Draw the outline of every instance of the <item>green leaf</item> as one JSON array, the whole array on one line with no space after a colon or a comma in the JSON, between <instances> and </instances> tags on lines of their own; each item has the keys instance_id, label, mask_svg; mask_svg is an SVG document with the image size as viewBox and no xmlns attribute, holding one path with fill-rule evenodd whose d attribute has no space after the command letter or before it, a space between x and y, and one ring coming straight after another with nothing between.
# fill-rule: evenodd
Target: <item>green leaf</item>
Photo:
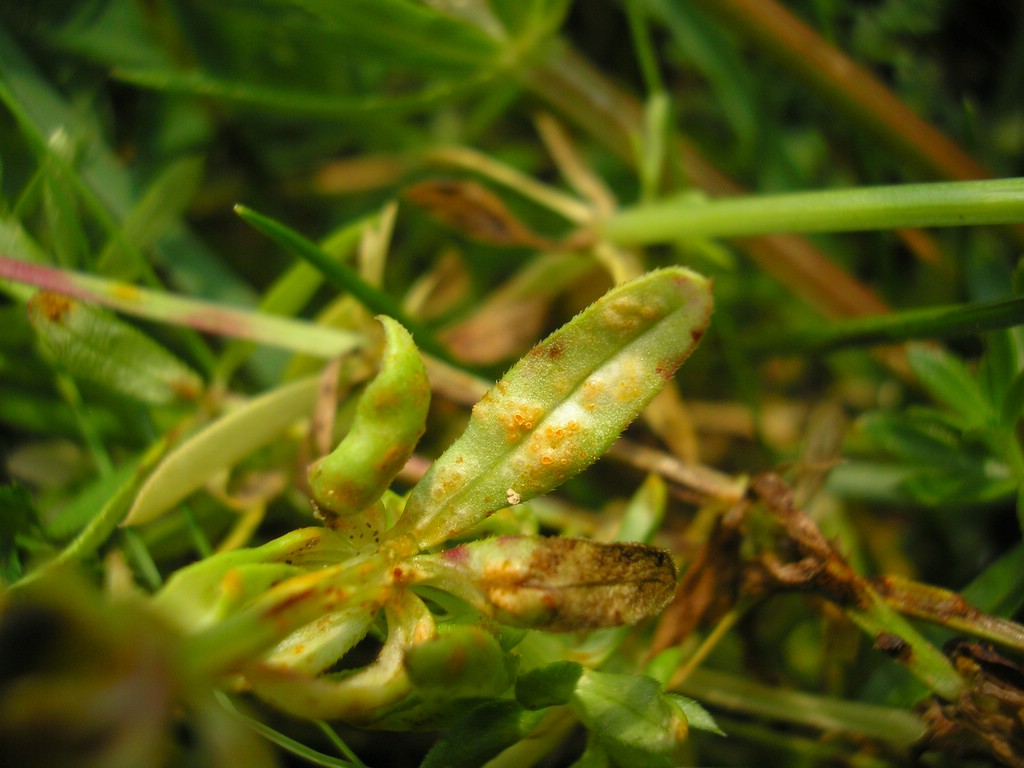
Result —
<instances>
[{"instance_id":1,"label":"green leaf","mask_svg":"<svg viewBox=\"0 0 1024 768\"><path fill-rule=\"evenodd\" d=\"M799 354L819 353L854 346L868 346L913 340L953 338L975 336L986 330L1002 331L1010 337L1010 329L1021 324L1024 319L1024 299L1014 298L989 302L929 307L841 320L790 330L773 329L754 334L744 339L744 346L752 352L774 354L782 353Z\"/></svg>"},{"instance_id":2,"label":"green leaf","mask_svg":"<svg viewBox=\"0 0 1024 768\"><path fill-rule=\"evenodd\" d=\"M43 177L43 209L46 217L48 241L58 262L64 266L77 266L88 251L89 246L76 202L72 193L73 185L59 170L52 170Z\"/></svg>"},{"instance_id":3,"label":"green leaf","mask_svg":"<svg viewBox=\"0 0 1024 768\"><path fill-rule=\"evenodd\" d=\"M1019 542L989 565L962 591L962 595L969 603L990 614L1009 617L1016 615L1024 603L1024 570L1020 567L1024 559L1024 542Z\"/></svg>"},{"instance_id":4,"label":"green leaf","mask_svg":"<svg viewBox=\"0 0 1024 768\"><path fill-rule=\"evenodd\" d=\"M618 541L627 541L646 542L650 540L659 527L664 516L667 502L668 492L666 482L659 476L651 473L634 494L624 513L616 539Z\"/></svg>"},{"instance_id":5,"label":"green leaf","mask_svg":"<svg viewBox=\"0 0 1024 768\"><path fill-rule=\"evenodd\" d=\"M666 694L666 696L677 703L685 715L689 727L700 730L708 731L723 736L727 735L719 727L711 715L699 702L677 694Z\"/></svg>"},{"instance_id":6,"label":"green leaf","mask_svg":"<svg viewBox=\"0 0 1024 768\"><path fill-rule=\"evenodd\" d=\"M577 761L572 764L571 768L614 768L611 759L600 741L594 734L590 734L584 752Z\"/></svg>"},{"instance_id":7,"label":"green leaf","mask_svg":"<svg viewBox=\"0 0 1024 768\"><path fill-rule=\"evenodd\" d=\"M516 699L526 708L533 710L569 703L576 689L577 684L584 672L584 668L580 663L569 661L558 661L530 671L520 676L516 681L515 690Z\"/></svg>"},{"instance_id":8,"label":"green leaf","mask_svg":"<svg viewBox=\"0 0 1024 768\"><path fill-rule=\"evenodd\" d=\"M235 210L239 217L292 253L315 267L335 287L350 293L361 303L373 312L393 318L411 332L419 346L425 351L447 360L448 354L429 330L406 315L401 306L385 293L365 281L351 268L334 260L318 246L294 230L271 218L258 213L244 206L238 205Z\"/></svg>"},{"instance_id":9,"label":"green leaf","mask_svg":"<svg viewBox=\"0 0 1024 768\"><path fill-rule=\"evenodd\" d=\"M385 328L386 344L379 372L360 396L349 432L334 451L315 462L309 469L308 476L311 492L318 504L337 515L349 515L360 511L379 499L409 458L424 431L430 398L430 386L423 363L411 337L399 323L382 315L379 319Z\"/></svg>"},{"instance_id":10,"label":"green leaf","mask_svg":"<svg viewBox=\"0 0 1024 768\"><path fill-rule=\"evenodd\" d=\"M409 0L346 0L345 4L324 0L303 0L299 5L332 30L359 44L359 56L382 57L388 61L430 69L453 66L459 68L478 65L500 50L499 42L476 27L435 9L429 5Z\"/></svg>"},{"instance_id":11,"label":"green leaf","mask_svg":"<svg viewBox=\"0 0 1024 768\"><path fill-rule=\"evenodd\" d=\"M1007 388L1000 411L1002 423L1007 426L1015 425L1024 413L1024 370L1017 373Z\"/></svg>"},{"instance_id":12,"label":"green leaf","mask_svg":"<svg viewBox=\"0 0 1024 768\"><path fill-rule=\"evenodd\" d=\"M478 627L466 625L457 625L448 627L439 627L438 637L415 645L406 652L404 660L406 670L414 684L421 689L433 689L444 694L444 698L498 696L510 687L514 671L514 664L501 647L494 635Z\"/></svg>"},{"instance_id":13,"label":"green leaf","mask_svg":"<svg viewBox=\"0 0 1024 768\"><path fill-rule=\"evenodd\" d=\"M934 468L961 469L977 462L964 453L959 431L950 426L938 411L920 409L911 414L907 412L885 412L879 411L866 414L857 420L857 428L876 448L894 457L910 463Z\"/></svg>"},{"instance_id":14,"label":"green leaf","mask_svg":"<svg viewBox=\"0 0 1024 768\"><path fill-rule=\"evenodd\" d=\"M462 544L435 555L421 555L406 561L417 579L456 594L478 610L512 626L564 631L634 624L656 614L668 603L675 591L675 567L668 553L644 544L619 543L605 544L578 539L503 536Z\"/></svg>"},{"instance_id":15,"label":"green leaf","mask_svg":"<svg viewBox=\"0 0 1024 768\"><path fill-rule=\"evenodd\" d=\"M47 535L57 541L66 540L80 531L93 519L108 499L114 496L118 489L132 482L134 473L138 470L138 458L125 461L111 472L94 479L86 485L58 509L47 515L44 524Z\"/></svg>"},{"instance_id":16,"label":"green leaf","mask_svg":"<svg viewBox=\"0 0 1024 768\"><path fill-rule=\"evenodd\" d=\"M138 261L143 250L148 248L175 225L201 184L203 175L203 164L200 158L188 158L174 163L156 177L123 223L123 228L110 241L99 258L96 268L103 274L129 280L134 278L147 266Z\"/></svg>"},{"instance_id":17,"label":"green leaf","mask_svg":"<svg viewBox=\"0 0 1024 768\"><path fill-rule=\"evenodd\" d=\"M649 677L587 670L578 683L571 707L612 758L621 768L653 768L657 766L675 766L674 754L687 737L688 729L686 717L678 703L663 693L658 682Z\"/></svg>"},{"instance_id":18,"label":"green leaf","mask_svg":"<svg viewBox=\"0 0 1024 768\"><path fill-rule=\"evenodd\" d=\"M22 566L19 554L19 541L23 536L39 540L41 532L38 515L28 491L21 485L0 485L0 580L9 582L15 581L22 576Z\"/></svg>"},{"instance_id":19,"label":"green leaf","mask_svg":"<svg viewBox=\"0 0 1024 768\"><path fill-rule=\"evenodd\" d=\"M594 462L657 393L699 342L709 322L712 306L710 283L704 278L684 268L671 268L651 273L612 290L534 348L476 404L467 430L434 464L410 495L404 516L392 531L395 537L409 537L421 549L432 547L467 529L514 500L526 500L547 492Z\"/></svg>"},{"instance_id":20,"label":"green leaf","mask_svg":"<svg viewBox=\"0 0 1024 768\"><path fill-rule=\"evenodd\" d=\"M311 414L319 384L319 376L311 376L285 385L252 399L222 416L173 450L147 480L139 492L125 522L129 525L137 525L156 519L203 485L217 473L235 464L249 453L277 438L287 427L303 416Z\"/></svg>"},{"instance_id":21,"label":"green leaf","mask_svg":"<svg viewBox=\"0 0 1024 768\"><path fill-rule=\"evenodd\" d=\"M993 423L996 416L993 405L986 399L977 382L960 359L937 347L913 345L908 349L908 362L923 385L936 400L945 404L961 418L963 428L980 428Z\"/></svg>"},{"instance_id":22,"label":"green leaf","mask_svg":"<svg viewBox=\"0 0 1024 768\"><path fill-rule=\"evenodd\" d=\"M210 624L227 613L226 609L262 592L258 584L274 571L257 566L283 566L291 571L281 570L277 577L303 566L314 567L341 560L352 553L351 547L338 535L328 529L315 527L294 530L261 546L221 552L177 570L154 598L154 605L179 627L195 630ZM238 575L227 582L225 577L233 571Z\"/></svg>"},{"instance_id":23,"label":"green leaf","mask_svg":"<svg viewBox=\"0 0 1024 768\"><path fill-rule=\"evenodd\" d=\"M1018 358L1018 352L1011 330L1003 330L989 333L985 336L986 350L979 366L979 381L987 400L996 405L1003 405L1015 377L1022 368L1021 362Z\"/></svg>"},{"instance_id":24,"label":"green leaf","mask_svg":"<svg viewBox=\"0 0 1024 768\"><path fill-rule=\"evenodd\" d=\"M203 383L198 375L159 344L105 310L53 293L42 291L35 294L28 303L29 317L45 346L53 355L58 364L75 378L90 381L118 393L152 404L166 404L196 398L203 389Z\"/></svg>"},{"instance_id":25,"label":"green leaf","mask_svg":"<svg viewBox=\"0 0 1024 768\"><path fill-rule=\"evenodd\" d=\"M432 747L421 764L421 768L478 768L526 736L537 722L539 714L528 712L515 702L506 700L485 703L475 709L449 729L445 735Z\"/></svg>"}]
</instances>

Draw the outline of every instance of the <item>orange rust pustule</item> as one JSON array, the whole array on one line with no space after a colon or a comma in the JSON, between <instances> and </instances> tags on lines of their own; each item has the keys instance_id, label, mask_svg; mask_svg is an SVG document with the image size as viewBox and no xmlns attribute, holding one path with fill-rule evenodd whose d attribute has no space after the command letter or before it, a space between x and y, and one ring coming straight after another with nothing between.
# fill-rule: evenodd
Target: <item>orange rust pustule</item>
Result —
<instances>
[{"instance_id":1,"label":"orange rust pustule","mask_svg":"<svg viewBox=\"0 0 1024 768\"><path fill-rule=\"evenodd\" d=\"M556 360L562 357L565 352L565 345L563 340L557 338L549 342L540 344L535 347L530 352L536 356L543 356L550 360Z\"/></svg>"},{"instance_id":2,"label":"orange rust pustule","mask_svg":"<svg viewBox=\"0 0 1024 768\"><path fill-rule=\"evenodd\" d=\"M310 587L289 597L281 602L273 606L264 613L264 616L269 619L275 618L295 605L300 603L307 599L317 591L314 587Z\"/></svg>"},{"instance_id":3,"label":"orange rust pustule","mask_svg":"<svg viewBox=\"0 0 1024 768\"><path fill-rule=\"evenodd\" d=\"M62 324L67 316L75 308L75 303L70 297L48 291L39 291L29 299L28 303L31 310L38 312L49 322Z\"/></svg>"},{"instance_id":4,"label":"orange rust pustule","mask_svg":"<svg viewBox=\"0 0 1024 768\"><path fill-rule=\"evenodd\" d=\"M202 389L193 382L180 380L177 379L170 382L170 386L180 400L194 400L201 394Z\"/></svg>"}]
</instances>

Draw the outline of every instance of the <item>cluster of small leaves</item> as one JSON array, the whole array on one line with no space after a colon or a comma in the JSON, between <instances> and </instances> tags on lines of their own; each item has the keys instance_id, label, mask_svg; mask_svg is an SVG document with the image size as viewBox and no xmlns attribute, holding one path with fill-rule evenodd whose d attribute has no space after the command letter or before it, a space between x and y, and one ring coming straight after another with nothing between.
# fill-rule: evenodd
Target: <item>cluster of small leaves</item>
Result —
<instances>
[{"instance_id":1,"label":"cluster of small leaves","mask_svg":"<svg viewBox=\"0 0 1024 768\"><path fill-rule=\"evenodd\" d=\"M247 728L314 764L361 764L324 724L340 759L270 729L271 715L233 711L240 700L209 693L211 680L242 680L284 709L397 728L450 725L427 765L525 764L529 744L555 745L579 722L589 730L581 765L838 761L900 762L910 751L975 749L1014 764L1015 662L975 643L944 656L899 613L1020 652L1022 479L1019 427L1024 390L1021 300L1008 289L1021 231L969 225L1021 222L1020 181L870 186L1021 173L1021 12L1010 3L979 12L971 3L704 0L572 4L564 0L267 0L257 3L74 1L0 4L0 472L0 579L19 585L0 598L0 737L48 765L85 743L110 747L84 758L130 764L273 762ZM576 365L608 364L625 383L629 367L611 360L616 334L597 328L568 352L550 339L479 405L465 435L405 498L388 488L427 423L402 489L463 427L459 410L483 394L467 367L485 366L488 381L608 285L668 262L713 274L718 318L700 364L682 372L687 404L668 386L615 457L550 501L542 494L602 452L635 410L563 376ZM639 678L646 640L616 628L558 635L521 628L572 629L585 619L629 622L654 612L669 590L668 554L624 542L650 540L665 517L659 540L686 569L682 591L653 635L673 638L671 670ZM801 506L740 499L748 475L785 465ZM422 377L387 379L405 334L428 356L435 403L425 423ZM696 706L666 689L708 701L731 738L688 740L693 756L676 756L682 723L710 725ZM868 600L846 605L820 563L835 563ZM773 590L812 589L816 601L748 594L769 576ZM119 692L147 700L135 719L110 716ZM620 463L659 473L641 486L612 535L635 474ZM406 745L397 737L361 745L387 762ZM579 577L587 560L619 575L614 585ZM157 594L158 621L132 602L139 587ZM66 579L76 563L115 600ZM607 418L607 431L579 429L588 404ZM945 666L937 686L908 647ZM341 434L349 437L307 477L304 468ZM860 628L874 652L859 653L841 614ZM646 384L660 386L677 360L666 354ZM922 575L956 592L870 572ZM722 170L753 189L784 194L741 196ZM313 375L338 354L348 354L334 377ZM575 193L548 186L553 162ZM188 737L168 740L157 732L174 719ZM541 562L552 582L519 577ZM372 314L387 314L384 353ZM535 536L541 530L621 544ZM308 494L328 527L310 525ZM839 410L857 415L844 442ZM386 433L401 449L374 455ZM538 104L581 133L573 139ZM909 704L922 702L932 733ZM687 334L678 315L664 332ZM296 232L327 233L317 246ZM769 668L780 686L755 682Z\"/></svg>"}]
</instances>

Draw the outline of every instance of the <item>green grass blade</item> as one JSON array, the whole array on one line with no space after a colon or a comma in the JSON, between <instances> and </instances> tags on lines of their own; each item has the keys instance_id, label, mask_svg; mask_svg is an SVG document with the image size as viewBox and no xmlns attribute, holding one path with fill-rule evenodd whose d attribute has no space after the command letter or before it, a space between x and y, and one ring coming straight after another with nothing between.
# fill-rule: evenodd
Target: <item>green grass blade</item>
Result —
<instances>
[{"instance_id":1,"label":"green grass blade","mask_svg":"<svg viewBox=\"0 0 1024 768\"><path fill-rule=\"evenodd\" d=\"M242 219L293 254L314 266L336 287L351 294L366 307L376 314L388 315L403 325L413 336L420 348L442 359L451 362L450 356L429 330L413 319L408 317L399 304L386 294L362 279L354 270L332 259L318 246L292 229L277 221L241 205L236 205L235 210Z\"/></svg>"},{"instance_id":2,"label":"green grass blade","mask_svg":"<svg viewBox=\"0 0 1024 768\"><path fill-rule=\"evenodd\" d=\"M989 331L1009 328L1024 324L1024 297L998 301L916 309L831 323L827 325L790 331L775 331L754 336L746 345L748 351L773 354L795 354L818 353L854 346L867 346L898 343L911 340L960 338Z\"/></svg>"},{"instance_id":3,"label":"green grass blade","mask_svg":"<svg viewBox=\"0 0 1024 768\"><path fill-rule=\"evenodd\" d=\"M695 202L691 196L626 209L614 214L599 225L601 235L620 245L640 245L703 237L742 237L767 234L813 232L844 232L915 227L942 227L1016 223L1024 222L1024 178L984 181L931 183L737 197Z\"/></svg>"},{"instance_id":4,"label":"green grass blade","mask_svg":"<svg viewBox=\"0 0 1024 768\"><path fill-rule=\"evenodd\" d=\"M324 358L330 358L350 351L362 345L364 339L360 335L292 319L226 307L219 304L192 299L81 273L55 269L0 256L0 278L34 285L57 294L108 307L133 316L190 327L197 330L256 341Z\"/></svg>"}]
</instances>

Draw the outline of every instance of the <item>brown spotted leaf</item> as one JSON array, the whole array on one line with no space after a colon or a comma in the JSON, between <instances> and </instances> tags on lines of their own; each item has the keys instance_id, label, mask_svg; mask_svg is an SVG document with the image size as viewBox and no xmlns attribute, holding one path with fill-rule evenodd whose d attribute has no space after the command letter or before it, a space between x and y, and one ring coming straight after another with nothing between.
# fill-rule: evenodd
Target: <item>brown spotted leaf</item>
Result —
<instances>
[{"instance_id":1,"label":"brown spotted leaf","mask_svg":"<svg viewBox=\"0 0 1024 768\"><path fill-rule=\"evenodd\" d=\"M578 539L504 536L459 545L436 555L421 555L410 561L420 580L434 583L466 600L475 608L505 624L556 631L568 631L633 624L657 614L671 599L676 585L676 570L669 554L652 546L634 543L601 543Z\"/></svg>"}]
</instances>

